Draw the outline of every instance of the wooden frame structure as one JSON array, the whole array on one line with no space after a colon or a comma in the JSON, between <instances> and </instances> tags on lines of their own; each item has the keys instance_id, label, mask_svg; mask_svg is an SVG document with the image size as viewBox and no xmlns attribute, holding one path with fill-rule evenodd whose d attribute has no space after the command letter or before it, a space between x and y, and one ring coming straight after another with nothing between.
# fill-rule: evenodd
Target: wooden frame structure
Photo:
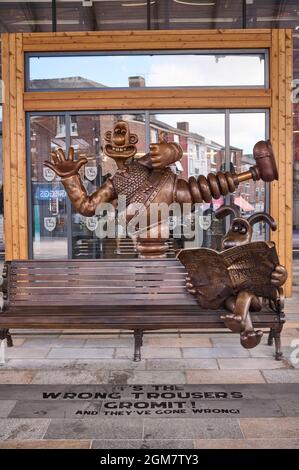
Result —
<instances>
[{"instance_id":1,"label":"wooden frame structure","mask_svg":"<svg viewBox=\"0 0 299 470\"><path fill-rule=\"evenodd\" d=\"M3 115L5 230L6 260L28 258L28 239L25 122L25 113L31 111L105 110L140 109L218 109L221 103L221 108L248 109L268 109L270 113L270 136L278 161L279 181L271 185L270 208L272 216L277 220L279 229L271 235L277 245L280 261L288 269L289 277L286 287L286 295L291 295L292 275L292 112L291 91L292 69L292 31L288 29L254 29L250 30L208 30L97 32L59 33L19 33L2 35L2 59L4 90ZM189 89L165 89L117 90L29 92L24 92L25 73L24 58L25 52L62 52L111 51L198 50L235 49L238 53L243 49L268 49L269 55L270 84L268 89L254 88L227 88L224 94L222 89L193 88Z\"/></svg>"}]
</instances>

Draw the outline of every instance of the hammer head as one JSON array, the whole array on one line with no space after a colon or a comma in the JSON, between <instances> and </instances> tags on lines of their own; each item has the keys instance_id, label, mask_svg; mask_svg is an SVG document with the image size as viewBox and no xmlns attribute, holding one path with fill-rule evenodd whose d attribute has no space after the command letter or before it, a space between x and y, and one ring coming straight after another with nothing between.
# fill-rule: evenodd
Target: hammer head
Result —
<instances>
[{"instance_id":1,"label":"hammer head","mask_svg":"<svg viewBox=\"0 0 299 470\"><path fill-rule=\"evenodd\" d=\"M259 171L261 179L266 182L270 182L274 180L278 180L278 173L274 155L272 147L270 140L265 141L261 140L255 144L253 150L253 154L256 161L256 165Z\"/></svg>"}]
</instances>

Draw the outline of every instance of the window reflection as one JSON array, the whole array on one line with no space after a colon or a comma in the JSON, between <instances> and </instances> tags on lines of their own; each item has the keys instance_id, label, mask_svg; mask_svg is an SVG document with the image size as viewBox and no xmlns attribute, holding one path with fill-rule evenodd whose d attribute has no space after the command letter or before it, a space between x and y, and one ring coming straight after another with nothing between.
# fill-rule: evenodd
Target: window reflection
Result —
<instances>
[{"instance_id":1,"label":"window reflection","mask_svg":"<svg viewBox=\"0 0 299 470\"><path fill-rule=\"evenodd\" d=\"M89 194L93 192L104 183L106 179L114 174L117 169L115 161L103 153L103 148L106 142L103 137L107 131L111 131L115 123L119 120L124 120L129 123L130 132L138 135L136 159L146 154L146 142L145 119L144 114L110 114L94 115L90 115L71 115L72 126L76 122L76 135L72 135L71 140L71 144L74 148L75 152L75 158L86 157L88 162L80 172L81 178L86 189ZM137 256L133 241L129 238L105 238L101 239L96 229L99 222L99 216L85 217L77 213L72 208L72 257L81 259L90 258L100 258L133 257Z\"/></svg>"},{"instance_id":2,"label":"window reflection","mask_svg":"<svg viewBox=\"0 0 299 470\"><path fill-rule=\"evenodd\" d=\"M164 114L151 115L150 125L151 131L151 142L155 141L159 132L165 132L167 140L177 142L182 146L183 152L183 156L181 160L173 169L181 178L187 179L192 176L197 178L201 174L205 176L211 172L216 172L225 169L225 114L220 112L216 113ZM221 238L225 231L225 222L215 219L215 212L224 202L223 197L215 201L214 198L210 204L203 203L199 206L197 211L193 211L191 218L191 227L195 234L192 238L188 238L182 237L181 244L185 247L192 247L203 246L221 250ZM182 218L181 225L186 227L190 223L189 214Z\"/></svg>"},{"instance_id":3,"label":"window reflection","mask_svg":"<svg viewBox=\"0 0 299 470\"><path fill-rule=\"evenodd\" d=\"M174 54L157 54L103 55L74 55L52 56L30 56L29 61L30 68L29 75L29 88L35 90L62 89L93 89L111 87L128 87L132 88L153 87L190 87L195 86L199 87L226 86L265 86L265 52L260 52L243 54L229 53L192 54L188 53Z\"/></svg>"},{"instance_id":4,"label":"window reflection","mask_svg":"<svg viewBox=\"0 0 299 470\"><path fill-rule=\"evenodd\" d=\"M180 177L187 179L192 176L206 175L211 172L224 171L229 167L230 171L243 172L255 163L252 154L253 145L258 141L265 138L266 128L266 115L264 111L239 113L230 111L230 154L226 153L227 143L225 139L225 110L214 112L200 112L182 113L178 112L156 113L150 112L149 127L144 113L111 114L107 113L42 115L31 116L31 175L32 215L33 253L34 258L65 258L69 256L76 258L105 258L137 256L134 244L131 239L100 239L95 229L98 223L97 217L86 218L74 212L67 200L65 191L58 177L42 165L52 151L58 147L65 148L72 144L75 151L75 158L86 157L88 162L80 171L82 180L88 192L92 193L110 176L116 171L116 162L103 153L104 142L104 134L113 127L117 120L124 120L129 123L130 131L139 137L136 159L148 151L148 136L151 142L158 142L160 132L164 132L166 139L181 144L183 151L183 158L171 168ZM265 184L260 181L241 182L235 194L226 198L213 199L210 204L202 203L190 216L189 212L178 220L170 219L170 225L179 224L183 227L190 226L194 236L174 239L171 234L169 256L174 256L174 250L184 246L203 246L221 250L221 239L226 230L226 220L218 221L215 217L215 212L224 202L238 205L243 216L247 217L254 212L263 211L265 207ZM265 239L265 226L260 224L254 227L254 239Z\"/></svg>"},{"instance_id":5,"label":"window reflection","mask_svg":"<svg viewBox=\"0 0 299 470\"><path fill-rule=\"evenodd\" d=\"M51 152L59 147L65 150L66 146L66 140L65 115L31 116L30 129L31 175L32 222L33 254L33 258L58 258L68 258L67 227L67 196L59 177L56 176L54 172L43 165L44 161L49 159Z\"/></svg>"},{"instance_id":6,"label":"window reflection","mask_svg":"<svg viewBox=\"0 0 299 470\"><path fill-rule=\"evenodd\" d=\"M130 0L114 1L108 0L94 1L91 2L73 1L61 1L57 2L57 15L59 20L57 26L57 31L72 31L113 30L138 30L147 29L147 4L146 0Z\"/></svg>"},{"instance_id":7,"label":"window reflection","mask_svg":"<svg viewBox=\"0 0 299 470\"><path fill-rule=\"evenodd\" d=\"M242 0L236 0L229 2L214 0L207 1L189 0L155 0L151 6L151 24L153 29L198 29L237 28L242 28Z\"/></svg>"},{"instance_id":8,"label":"window reflection","mask_svg":"<svg viewBox=\"0 0 299 470\"><path fill-rule=\"evenodd\" d=\"M257 141L265 139L266 129L266 124L265 120L266 116L264 112L256 113L243 113L230 113L230 152L232 168L236 173L240 173L249 170L250 166L256 165L253 156L253 146ZM261 180L258 181L248 181L240 183L235 194L229 197L231 204L235 204L239 209L242 216L247 217L256 212L265 211L265 183ZM262 240L266 238L265 224L261 222L252 227L254 228L253 240Z\"/></svg>"},{"instance_id":9,"label":"window reflection","mask_svg":"<svg viewBox=\"0 0 299 470\"><path fill-rule=\"evenodd\" d=\"M1 1L0 4L0 33L13 32L52 32L52 1L38 1L32 0L27 2Z\"/></svg>"}]
</instances>

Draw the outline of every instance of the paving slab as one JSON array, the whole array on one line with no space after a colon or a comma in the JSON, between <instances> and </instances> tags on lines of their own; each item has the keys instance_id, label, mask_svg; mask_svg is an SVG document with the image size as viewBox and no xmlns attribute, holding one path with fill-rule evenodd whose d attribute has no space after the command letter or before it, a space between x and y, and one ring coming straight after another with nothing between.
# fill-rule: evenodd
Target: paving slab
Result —
<instances>
[{"instance_id":1,"label":"paving slab","mask_svg":"<svg viewBox=\"0 0 299 470\"><path fill-rule=\"evenodd\" d=\"M0 384L30 384L34 376L34 372L30 371L17 370L1 370L1 367L0 370Z\"/></svg>"},{"instance_id":2,"label":"paving slab","mask_svg":"<svg viewBox=\"0 0 299 470\"><path fill-rule=\"evenodd\" d=\"M139 362L135 362L131 359L115 359L111 360L103 359L80 359L76 360L75 368L82 370L110 370L108 371L115 370L146 370L146 359Z\"/></svg>"},{"instance_id":3,"label":"paving slab","mask_svg":"<svg viewBox=\"0 0 299 470\"><path fill-rule=\"evenodd\" d=\"M204 348L182 348L183 354L183 358L230 358L249 357L249 352L245 349L239 346L239 347Z\"/></svg>"},{"instance_id":4,"label":"paving slab","mask_svg":"<svg viewBox=\"0 0 299 470\"><path fill-rule=\"evenodd\" d=\"M299 449L299 439L290 439L280 438L278 439L203 439L195 440L194 445L194 449Z\"/></svg>"},{"instance_id":5,"label":"paving slab","mask_svg":"<svg viewBox=\"0 0 299 470\"><path fill-rule=\"evenodd\" d=\"M46 348L38 347L27 347L23 346L25 347L10 348L6 348L6 350L5 354L7 359L17 359L34 358L38 359L45 358L48 354L50 350L49 348L45 347Z\"/></svg>"},{"instance_id":6,"label":"paving slab","mask_svg":"<svg viewBox=\"0 0 299 470\"><path fill-rule=\"evenodd\" d=\"M232 370L241 369L241 370L250 369L256 370L263 369L283 369L290 368L290 365L285 361L277 361L271 358L237 358L227 359L219 358L218 362L220 369L234 369Z\"/></svg>"},{"instance_id":7,"label":"paving slab","mask_svg":"<svg viewBox=\"0 0 299 470\"><path fill-rule=\"evenodd\" d=\"M14 400L2 400L1 398L0 403L0 418L4 418L8 417L9 414L16 404L16 401Z\"/></svg>"},{"instance_id":8,"label":"paving slab","mask_svg":"<svg viewBox=\"0 0 299 470\"><path fill-rule=\"evenodd\" d=\"M238 335L228 335L226 336L220 335L218 336L210 337L211 342L214 348L215 347L236 347L234 348L240 347L240 336Z\"/></svg>"},{"instance_id":9,"label":"paving slab","mask_svg":"<svg viewBox=\"0 0 299 470\"><path fill-rule=\"evenodd\" d=\"M0 434L0 440L15 440L38 439L42 439L51 421L47 419L23 419L9 418L1 419Z\"/></svg>"},{"instance_id":10,"label":"paving slab","mask_svg":"<svg viewBox=\"0 0 299 470\"><path fill-rule=\"evenodd\" d=\"M92 441L92 449L193 449L193 440L168 440L164 439L158 440L153 439L141 440L128 440L125 439L121 440L96 440Z\"/></svg>"},{"instance_id":11,"label":"paving slab","mask_svg":"<svg viewBox=\"0 0 299 470\"><path fill-rule=\"evenodd\" d=\"M13 343L14 347L18 347L23 346L24 342L25 342L25 338L18 337L14 337L13 339Z\"/></svg>"},{"instance_id":12,"label":"paving slab","mask_svg":"<svg viewBox=\"0 0 299 470\"><path fill-rule=\"evenodd\" d=\"M47 439L121 439L125 437L127 439L142 439L143 427L143 419L131 419L121 420L117 418L102 418L88 419L80 419L74 420L64 419L52 419L44 438Z\"/></svg>"},{"instance_id":13,"label":"paving slab","mask_svg":"<svg viewBox=\"0 0 299 470\"><path fill-rule=\"evenodd\" d=\"M108 383L109 373L108 371L90 371L84 370L82 371L69 368L71 369L65 370L57 369L59 370L38 371L32 380L31 384L62 384L60 383L69 384L97 384Z\"/></svg>"},{"instance_id":14,"label":"paving slab","mask_svg":"<svg viewBox=\"0 0 299 470\"><path fill-rule=\"evenodd\" d=\"M260 371L256 370L222 370L187 370L186 372L187 384L236 384L265 383L265 380Z\"/></svg>"},{"instance_id":15,"label":"paving slab","mask_svg":"<svg viewBox=\"0 0 299 470\"><path fill-rule=\"evenodd\" d=\"M299 383L299 369L287 369L285 370L264 370L263 369L262 374L265 379L267 383Z\"/></svg>"},{"instance_id":16,"label":"paving slab","mask_svg":"<svg viewBox=\"0 0 299 470\"><path fill-rule=\"evenodd\" d=\"M146 359L146 370L153 370L168 371L175 370L198 369L219 369L218 365L217 360L213 358L191 359L174 359L169 358L165 359Z\"/></svg>"},{"instance_id":17,"label":"paving slab","mask_svg":"<svg viewBox=\"0 0 299 470\"><path fill-rule=\"evenodd\" d=\"M91 440L47 440L41 439L39 440L8 440L1 442L0 440L0 449L87 449L91 448Z\"/></svg>"},{"instance_id":18,"label":"paving slab","mask_svg":"<svg viewBox=\"0 0 299 470\"><path fill-rule=\"evenodd\" d=\"M266 345L265 343L254 348L249 350L249 353L251 357L256 358L271 358L271 359L275 358L275 350L274 345L270 346ZM287 348L285 345L282 349L283 355L285 358L287 355Z\"/></svg>"},{"instance_id":19,"label":"paving slab","mask_svg":"<svg viewBox=\"0 0 299 470\"><path fill-rule=\"evenodd\" d=\"M183 384L186 382L186 378L184 372L180 370L172 370L167 372L167 374L163 371L156 370L148 371L137 370L133 371L125 371L122 370L118 371L112 371L109 379L109 383L114 384L170 384Z\"/></svg>"},{"instance_id":20,"label":"paving slab","mask_svg":"<svg viewBox=\"0 0 299 470\"><path fill-rule=\"evenodd\" d=\"M64 359L66 360L60 359L9 359L4 364L0 366L0 371L3 370L13 371L18 370L25 370L27 369L31 371L35 371L40 370L42 371L62 369L65 370L69 369L71 370L76 368L76 360Z\"/></svg>"},{"instance_id":21,"label":"paving slab","mask_svg":"<svg viewBox=\"0 0 299 470\"><path fill-rule=\"evenodd\" d=\"M114 338L108 338L104 337L102 338L91 338L87 339L84 346L94 348L92 347L101 348L117 348L130 348L133 352L134 342L133 338L126 337Z\"/></svg>"},{"instance_id":22,"label":"paving slab","mask_svg":"<svg viewBox=\"0 0 299 470\"><path fill-rule=\"evenodd\" d=\"M292 417L299 416L299 395L296 396L298 397L293 397L293 400L288 397L285 399L280 399L276 400L282 411L285 416L290 416Z\"/></svg>"},{"instance_id":23,"label":"paving slab","mask_svg":"<svg viewBox=\"0 0 299 470\"><path fill-rule=\"evenodd\" d=\"M25 348L33 347L36 348L42 347L51 348L55 347L66 348L70 347L73 348L82 347L86 340L79 336L76 338L63 337L53 338L54 337L43 338L35 337L26 339L24 345Z\"/></svg>"},{"instance_id":24,"label":"paving slab","mask_svg":"<svg viewBox=\"0 0 299 470\"><path fill-rule=\"evenodd\" d=\"M182 358L181 350L178 348L158 347L154 347L144 346L141 350L141 354L143 359L150 358ZM133 359L134 352L132 348L116 348L115 358Z\"/></svg>"},{"instance_id":25,"label":"paving slab","mask_svg":"<svg viewBox=\"0 0 299 470\"><path fill-rule=\"evenodd\" d=\"M298 339L299 335L299 328L285 328L284 326L281 336L284 337L288 336L297 337ZM286 323L285 327L287 325Z\"/></svg>"},{"instance_id":26,"label":"paving slab","mask_svg":"<svg viewBox=\"0 0 299 470\"><path fill-rule=\"evenodd\" d=\"M207 438L211 439L232 438L242 438L243 436L237 419L229 418L214 418L206 419L204 418L199 421L190 418L182 419L174 418L170 420L145 418L144 423L144 439L194 439Z\"/></svg>"},{"instance_id":27,"label":"paving slab","mask_svg":"<svg viewBox=\"0 0 299 470\"><path fill-rule=\"evenodd\" d=\"M243 418L239 420L240 424L243 434L245 438L259 438L263 439L278 438L282 437L285 438L299 438L299 418L295 417L293 418L289 417L287 418L271 418L257 419Z\"/></svg>"},{"instance_id":28,"label":"paving slab","mask_svg":"<svg viewBox=\"0 0 299 470\"><path fill-rule=\"evenodd\" d=\"M69 358L70 359L75 359L98 358L112 358L114 353L114 348L52 348L49 353L47 357L51 359L51 358L56 359L60 358L63 359Z\"/></svg>"},{"instance_id":29,"label":"paving slab","mask_svg":"<svg viewBox=\"0 0 299 470\"><path fill-rule=\"evenodd\" d=\"M150 337L144 336L144 345L149 346L156 347L154 346L167 347L179 348L182 347L212 347L211 340L207 337L187 337L181 338L165 337L165 334L164 337L153 337L155 336Z\"/></svg>"}]
</instances>

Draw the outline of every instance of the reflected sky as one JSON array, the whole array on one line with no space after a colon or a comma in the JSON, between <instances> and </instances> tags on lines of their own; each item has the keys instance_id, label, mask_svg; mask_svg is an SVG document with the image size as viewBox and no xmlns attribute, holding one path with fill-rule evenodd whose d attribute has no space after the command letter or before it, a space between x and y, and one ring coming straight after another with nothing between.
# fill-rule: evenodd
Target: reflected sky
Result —
<instances>
[{"instance_id":1,"label":"reflected sky","mask_svg":"<svg viewBox=\"0 0 299 470\"><path fill-rule=\"evenodd\" d=\"M230 113L230 145L243 150L245 154L252 154L253 146L257 141L265 139L266 121L265 116L265 112L255 113L243 112L245 113ZM183 114L179 113L171 114L155 114L157 119L170 125L176 128L176 123L180 121L185 121L189 123L189 130L216 142L224 146L225 144L225 118L224 114L216 113L211 114L198 112L198 113Z\"/></svg>"},{"instance_id":2,"label":"reflected sky","mask_svg":"<svg viewBox=\"0 0 299 470\"><path fill-rule=\"evenodd\" d=\"M264 60L258 55L237 55L231 56L215 55L154 55L107 56L72 56L50 57L30 57L30 80L72 77L82 77L109 87L128 87L128 76L142 76L145 80L147 86L165 86L169 87L176 86L253 86L264 86Z\"/></svg>"}]
</instances>

